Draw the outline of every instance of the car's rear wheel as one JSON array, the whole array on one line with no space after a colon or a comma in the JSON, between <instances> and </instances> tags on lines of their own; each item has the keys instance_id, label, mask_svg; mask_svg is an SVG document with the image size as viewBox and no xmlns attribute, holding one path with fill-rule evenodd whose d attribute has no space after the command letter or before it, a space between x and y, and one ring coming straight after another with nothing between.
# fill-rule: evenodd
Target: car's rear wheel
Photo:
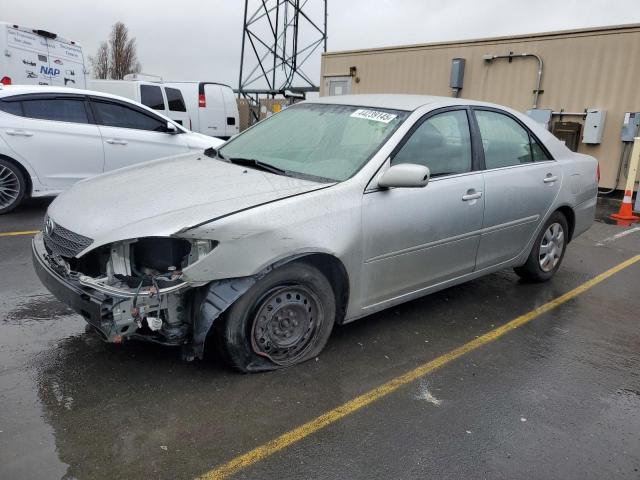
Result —
<instances>
[{"instance_id":1,"label":"car's rear wheel","mask_svg":"<svg viewBox=\"0 0 640 480\"><path fill-rule=\"evenodd\" d=\"M517 274L524 279L535 282L541 282L549 280L554 275L561 265L566 250L566 246L568 239L568 224L564 215L560 212L555 212L547 221L538 236L526 263L522 266L514 269Z\"/></svg>"},{"instance_id":2,"label":"car's rear wheel","mask_svg":"<svg viewBox=\"0 0 640 480\"><path fill-rule=\"evenodd\" d=\"M26 192L26 184L24 176L18 167L14 164L4 159L0 158L0 214L4 214L9 212L16 208L22 201Z\"/></svg>"},{"instance_id":3,"label":"car's rear wheel","mask_svg":"<svg viewBox=\"0 0 640 480\"><path fill-rule=\"evenodd\" d=\"M336 309L335 298L331 285L324 275L314 267L302 262L294 262L275 269L260 280L229 308L216 328L218 346L223 356L231 366L244 372L272 370L297 364L317 356L326 344L334 324Z\"/></svg>"}]
</instances>

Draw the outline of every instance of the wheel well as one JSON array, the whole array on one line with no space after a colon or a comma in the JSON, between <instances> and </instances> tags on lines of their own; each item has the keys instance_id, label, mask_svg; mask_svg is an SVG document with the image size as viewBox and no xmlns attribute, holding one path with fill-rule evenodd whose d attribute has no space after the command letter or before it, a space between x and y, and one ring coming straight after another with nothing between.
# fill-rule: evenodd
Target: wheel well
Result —
<instances>
[{"instance_id":1,"label":"wheel well","mask_svg":"<svg viewBox=\"0 0 640 480\"><path fill-rule=\"evenodd\" d=\"M20 170L23 175L26 185L27 189L25 193L26 196L30 196L32 192L32 185L31 178L28 172L23 165L18 162L12 158L5 155L0 154L0 158L13 164Z\"/></svg>"},{"instance_id":2,"label":"wheel well","mask_svg":"<svg viewBox=\"0 0 640 480\"><path fill-rule=\"evenodd\" d=\"M298 261L312 265L323 273L329 281L332 287L335 296L336 304L336 323L339 324L344 320L348 304L349 294L349 279L346 269L341 261L337 258L329 254L321 253L310 254L300 258Z\"/></svg>"},{"instance_id":3,"label":"wheel well","mask_svg":"<svg viewBox=\"0 0 640 480\"><path fill-rule=\"evenodd\" d=\"M567 221L569 229L568 236L568 243L572 240L575 224L575 214L572 208L567 206L563 206L559 208L558 207L557 211L563 214Z\"/></svg>"}]
</instances>

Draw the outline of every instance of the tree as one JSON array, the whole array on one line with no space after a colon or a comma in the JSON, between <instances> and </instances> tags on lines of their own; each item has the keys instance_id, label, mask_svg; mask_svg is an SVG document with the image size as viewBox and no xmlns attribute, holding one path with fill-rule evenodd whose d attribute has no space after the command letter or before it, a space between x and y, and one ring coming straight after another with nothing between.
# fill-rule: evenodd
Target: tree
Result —
<instances>
[{"instance_id":1,"label":"tree","mask_svg":"<svg viewBox=\"0 0 640 480\"><path fill-rule=\"evenodd\" d=\"M107 79L109 74L109 51L107 41L101 42L95 57L90 57L93 68L94 77L98 79Z\"/></svg>"},{"instance_id":2,"label":"tree","mask_svg":"<svg viewBox=\"0 0 640 480\"><path fill-rule=\"evenodd\" d=\"M108 42L101 42L95 57L90 58L93 67L93 71L95 78L104 79L108 78L118 80L130 73L139 73L141 70L141 65L137 58L136 46L136 42L135 38L129 38L128 28L121 22L117 22L112 27L111 33Z\"/></svg>"},{"instance_id":3,"label":"tree","mask_svg":"<svg viewBox=\"0 0 640 480\"><path fill-rule=\"evenodd\" d=\"M126 75L130 73L136 73L140 72L141 68L137 58L135 38L129 38L128 29L121 21L113 25L111 35L109 40L110 58L110 75L112 79L121 79Z\"/></svg>"}]
</instances>

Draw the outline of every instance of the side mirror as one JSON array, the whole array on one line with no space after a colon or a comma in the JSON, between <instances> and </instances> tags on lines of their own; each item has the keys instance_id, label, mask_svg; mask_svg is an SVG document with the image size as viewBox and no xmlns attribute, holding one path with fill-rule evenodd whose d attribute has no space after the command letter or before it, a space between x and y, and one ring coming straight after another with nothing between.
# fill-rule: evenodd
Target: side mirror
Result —
<instances>
[{"instance_id":1,"label":"side mirror","mask_svg":"<svg viewBox=\"0 0 640 480\"><path fill-rule=\"evenodd\" d=\"M420 188L424 187L428 184L430 176L430 171L428 167L415 164L405 163L392 166L384 172L378 181L378 186L382 188Z\"/></svg>"},{"instance_id":2,"label":"side mirror","mask_svg":"<svg viewBox=\"0 0 640 480\"><path fill-rule=\"evenodd\" d=\"M167 122L166 127L166 133L171 134L176 134L179 132L176 126L171 122Z\"/></svg>"}]
</instances>

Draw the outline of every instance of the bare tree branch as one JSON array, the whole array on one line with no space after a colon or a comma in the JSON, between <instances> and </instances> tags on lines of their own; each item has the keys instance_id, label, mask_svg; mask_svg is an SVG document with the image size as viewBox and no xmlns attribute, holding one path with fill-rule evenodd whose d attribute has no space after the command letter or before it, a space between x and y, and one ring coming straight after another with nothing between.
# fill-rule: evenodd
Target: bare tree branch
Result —
<instances>
[{"instance_id":1,"label":"bare tree branch","mask_svg":"<svg viewBox=\"0 0 640 480\"><path fill-rule=\"evenodd\" d=\"M95 57L89 57L89 60L92 66L93 70L94 77L98 79L104 79L108 78L109 72L109 53L108 46L107 42L101 42Z\"/></svg>"},{"instance_id":2,"label":"bare tree branch","mask_svg":"<svg viewBox=\"0 0 640 480\"><path fill-rule=\"evenodd\" d=\"M101 42L95 57L90 57L90 61L92 65L95 78L102 79L108 78L115 79L121 79L126 75L130 73L139 73L141 70L141 65L137 57L136 38L129 38L128 28L121 22L118 22L113 25L108 42Z\"/></svg>"}]
</instances>

